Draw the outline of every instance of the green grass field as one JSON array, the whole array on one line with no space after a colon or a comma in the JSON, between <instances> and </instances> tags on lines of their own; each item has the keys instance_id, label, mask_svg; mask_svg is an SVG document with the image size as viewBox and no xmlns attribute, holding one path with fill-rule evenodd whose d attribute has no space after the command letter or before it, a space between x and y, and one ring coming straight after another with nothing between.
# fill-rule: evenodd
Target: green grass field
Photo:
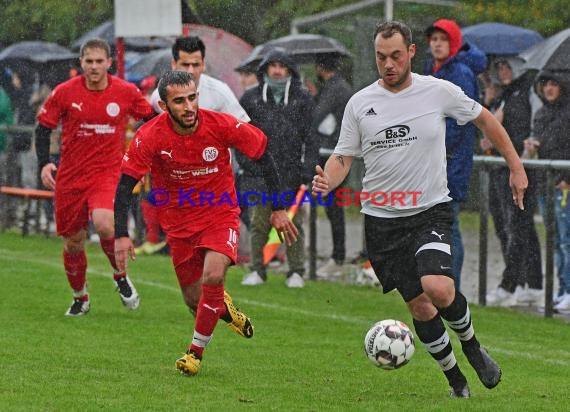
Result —
<instances>
[{"instance_id":1,"label":"green grass field","mask_svg":"<svg viewBox=\"0 0 570 412\"><path fill-rule=\"evenodd\" d=\"M83 410L128 411L150 410L253 411L386 411L390 410L431 411L567 411L569 407L570 324L560 319L547 319L506 309L471 307L478 336L503 368L503 382L494 390L484 389L460 351L458 340L454 339L457 357L470 383L472 399L449 399L446 380L418 341L414 359L405 367L395 371L384 371L374 367L363 354L363 337L370 325L380 319L397 318L411 325L410 317L398 295L381 295L378 289L312 281L302 290L290 290L285 287L282 276L272 275L266 285L254 288L240 286L243 268L232 268L227 277L227 287L237 305L250 315L255 325L255 336L250 341L239 337L221 322L206 352L200 374L194 377L183 377L174 369L174 361L187 347L193 328L193 319L183 304L169 259L163 256L141 257L130 265L130 273L141 296L141 307L131 313L123 308L115 291L108 264L98 246L89 245L88 252L88 280L92 303L91 311L86 317L70 318L62 316L72 300L62 268L60 239L4 233L0 237L0 360L0 411L74 411Z\"/></svg>"}]
</instances>

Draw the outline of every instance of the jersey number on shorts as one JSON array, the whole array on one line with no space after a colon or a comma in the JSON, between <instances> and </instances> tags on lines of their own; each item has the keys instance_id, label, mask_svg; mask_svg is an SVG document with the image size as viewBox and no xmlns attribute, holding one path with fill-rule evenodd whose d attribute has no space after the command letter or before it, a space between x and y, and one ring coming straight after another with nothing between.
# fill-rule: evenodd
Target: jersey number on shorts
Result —
<instances>
[{"instance_id":1,"label":"jersey number on shorts","mask_svg":"<svg viewBox=\"0 0 570 412\"><path fill-rule=\"evenodd\" d=\"M237 240L237 231L232 228L228 228L229 232L229 234L227 242L226 242L230 248L234 251L236 246Z\"/></svg>"}]
</instances>

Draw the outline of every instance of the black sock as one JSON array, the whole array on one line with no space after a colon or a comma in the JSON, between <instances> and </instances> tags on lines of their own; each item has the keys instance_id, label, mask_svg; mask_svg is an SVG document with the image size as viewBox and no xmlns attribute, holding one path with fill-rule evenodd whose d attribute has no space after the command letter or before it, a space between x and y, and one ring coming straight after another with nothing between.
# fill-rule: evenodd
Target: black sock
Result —
<instances>
[{"instance_id":1,"label":"black sock","mask_svg":"<svg viewBox=\"0 0 570 412\"><path fill-rule=\"evenodd\" d=\"M478 343L472 323L470 312L466 299L460 292L456 291L455 298L453 302L446 308L438 308L440 314L443 319L445 319L448 325L458 336L463 347L473 345L478 345Z\"/></svg>"},{"instance_id":2,"label":"black sock","mask_svg":"<svg viewBox=\"0 0 570 412\"><path fill-rule=\"evenodd\" d=\"M413 319L416 335L429 353L438 363L449 383L453 388L458 388L464 386L467 382L465 377L462 373L457 363L448 334L441 318L439 314L429 321L421 321Z\"/></svg>"}]
</instances>

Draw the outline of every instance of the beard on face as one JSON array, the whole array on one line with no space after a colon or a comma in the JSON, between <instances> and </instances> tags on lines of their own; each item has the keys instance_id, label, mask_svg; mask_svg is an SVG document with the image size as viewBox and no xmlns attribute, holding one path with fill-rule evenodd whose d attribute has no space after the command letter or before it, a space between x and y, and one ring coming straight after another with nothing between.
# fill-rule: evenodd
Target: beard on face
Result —
<instances>
[{"instance_id":1,"label":"beard on face","mask_svg":"<svg viewBox=\"0 0 570 412\"><path fill-rule=\"evenodd\" d=\"M411 70L411 65L408 64L400 75L396 77L396 79L392 81L387 81L387 80L384 75L383 77L383 81L391 87L397 87L403 84L407 79L410 74Z\"/></svg>"},{"instance_id":2,"label":"beard on face","mask_svg":"<svg viewBox=\"0 0 570 412\"><path fill-rule=\"evenodd\" d=\"M167 106L166 107L167 111L169 114L171 118L180 128L185 129L192 129L195 127L197 120L197 114L195 114L193 122L189 124L185 123L182 118L179 117L175 115L171 109Z\"/></svg>"}]
</instances>

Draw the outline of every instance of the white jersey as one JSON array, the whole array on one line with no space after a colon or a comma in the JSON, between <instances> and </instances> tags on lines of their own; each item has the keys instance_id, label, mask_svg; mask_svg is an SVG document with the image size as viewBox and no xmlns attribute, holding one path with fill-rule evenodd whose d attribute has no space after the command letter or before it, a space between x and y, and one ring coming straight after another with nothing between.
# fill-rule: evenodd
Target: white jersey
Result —
<instances>
[{"instance_id":1,"label":"white jersey","mask_svg":"<svg viewBox=\"0 0 570 412\"><path fill-rule=\"evenodd\" d=\"M250 119L246 112L241 106L232 91L227 84L203 73L200 78L197 90L199 94L198 102L200 108L231 114L238 119L248 123ZM150 102L157 113L161 113L163 111L158 104L159 98L158 89L155 89L151 96Z\"/></svg>"},{"instance_id":2,"label":"white jersey","mask_svg":"<svg viewBox=\"0 0 570 412\"><path fill-rule=\"evenodd\" d=\"M388 218L414 215L440 203L451 201L447 186L445 136L446 130L445 117L453 117L461 125L473 120L481 113L482 106L470 98L457 86L447 81L413 73L411 86L397 93L393 93L380 86L377 81L358 92L349 101L345 110L338 142L334 152L345 156L363 156L365 171L362 190L371 197L362 201L362 214Z\"/></svg>"}]
</instances>

